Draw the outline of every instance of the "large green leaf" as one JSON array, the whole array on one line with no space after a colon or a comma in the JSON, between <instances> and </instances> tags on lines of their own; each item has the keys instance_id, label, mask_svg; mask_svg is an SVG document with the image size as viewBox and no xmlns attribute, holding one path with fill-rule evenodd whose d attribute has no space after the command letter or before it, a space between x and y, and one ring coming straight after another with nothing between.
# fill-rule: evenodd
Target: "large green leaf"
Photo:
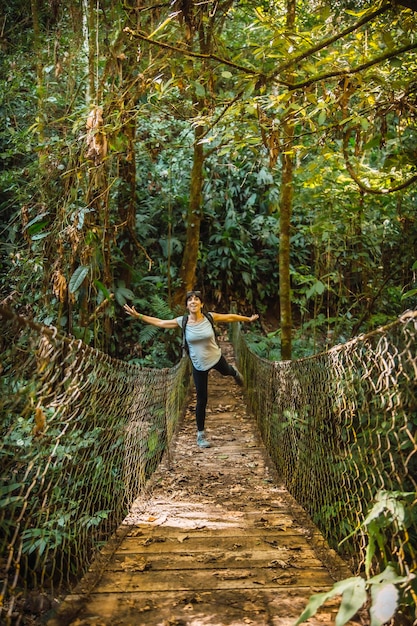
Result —
<instances>
[{"instance_id":1,"label":"large green leaf","mask_svg":"<svg viewBox=\"0 0 417 626\"><path fill-rule=\"evenodd\" d=\"M342 602L335 622L336 626L343 626L361 607L366 599L366 583L361 577L349 577L347 579L337 582L330 591L311 596L305 609L294 625L295 626L304 622L311 617L316 614L317 610L328 600L338 595L342 595Z\"/></svg>"},{"instance_id":2,"label":"large green leaf","mask_svg":"<svg viewBox=\"0 0 417 626\"><path fill-rule=\"evenodd\" d=\"M342 626L348 622L359 610L363 606L367 599L366 586L365 580L359 577L352 580L352 584L347 587L343 594L341 604L335 622L335 626Z\"/></svg>"},{"instance_id":3,"label":"large green leaf","mask_svg":"<svg viewBox=\"0 0 417 626\"><path fill-rule=\"evenodd\" d=\"M132 290L129 289L124 286L120 286L116 288L115 293L115 297L117 302L122 306L126 304L127 300L133 300L135 296L135 295Z\"/></svg>"},{"instance_id":4,"label":"large green leaf","mask_svg":"<svg viewBox=\"0 0 417 626\"><path fill-rule=\"evenodd\" d=\"M73 273L69 282L69 293L75 293L79 288L83 282L89 271L91 267L87 266L79 266Z\"/></svg>"}]
</instances>

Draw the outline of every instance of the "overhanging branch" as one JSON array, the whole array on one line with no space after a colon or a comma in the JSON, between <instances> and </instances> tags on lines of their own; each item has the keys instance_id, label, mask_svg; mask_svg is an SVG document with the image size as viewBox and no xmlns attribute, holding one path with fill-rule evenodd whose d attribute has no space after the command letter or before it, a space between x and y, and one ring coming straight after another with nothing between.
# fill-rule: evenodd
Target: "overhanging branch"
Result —
<instances>
[{"instance_id":1,"label":"overhanging branch","mask_svg":"<svg viewBox=\"0 0 417 626\"><path fill-rule=\"evenodd\" d=\"M331 37L326 39L298 55L293 56L287 61L279 66L271 75L267 77L267 81L274 80L276 76L286 71L290 68L319 51L328 47L332 44L350 34L376 18L387 11L391 8L390 2L385 2L379 9L367 14L356 23Z\"/></svg>"},{"instance_id":2,"label":"overhanging branch","mask_svg":"<svg viewBox=\"0 0 417 626\"><path fill-rule=\"evenodd\" d=\"M214 54L206 54L193 52L184 48L180 48L160 41L154 40L139 32L133 30L128 27L124 28L124 32L132 36L155 46L175 52L184 56L205 60L213 60L244 73L255 76L258 76L261 81L266 79L266 75L262 72L243 66Z\"/></svg>"},{"instance_id":3,"label":"overhanging branch","mask_svg":"<svg viewBox=\"0 0 417 626\"><path fill-rule=\"evenodd\" d=\"M318 75L307 80L292 85L288 84L288 89L301 89L310 86L315 83L332 78L350 76L370 68L392 58L413 50L417 49L417 43L412 43L392 51L379 56L360 65L346 70L341 70Z\"/></svg>"},{"instance_id":4,"label":"overhanging branch","mask_svg":"<svg viewBox=\"0 0 417 626\"><path fill-rule=\"evenodd\" d=\"M400 184L394 187L391 187L387 189L382 189L370 187L363 182L356 173L350 161L348 153L348 142L351 134L351 130L347 130L344 134L343 139L343 155L348 173L361 190L368 193L376 195L384 195L396 192L406 188L417 182L417 174Z\"/></svg>"}]
</instances>

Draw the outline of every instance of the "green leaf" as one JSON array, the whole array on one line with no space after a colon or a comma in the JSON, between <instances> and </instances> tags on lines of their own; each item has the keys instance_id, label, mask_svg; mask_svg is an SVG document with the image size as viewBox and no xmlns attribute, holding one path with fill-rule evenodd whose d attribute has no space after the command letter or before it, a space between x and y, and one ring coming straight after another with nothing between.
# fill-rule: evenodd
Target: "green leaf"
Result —
<instances>
[{"instance_id":1,"label":"green leaf","mask_svg":"<svg viewBox=\"0 0 417 626\"><path fill-rule=\"evenodd\" d=\"M133 292L129 289L125 287L121 286L122 287L118 287L115 291L115 297L117 302L122 306L126 303L127 299L129 300L133 300L135 296Z\"/></svg>"},{"instance_id":2,"label":"green leaf","mask_svg":"<svg viewBox=\"0 0 417 626\"><path fill-rule=\"evenodd\" d=\"M94 285L96 286L98 290L102 292L106 300L110 298L110 293L103 283L102 284L98 279L94 280Z\"/></svg>"},{"instance_id":3,"label":"green leaf","mask_svg":"<svg viewBox=\"0 0 417 626\"><path fill-rule=\"evenodd\" d=\"M413 297L416 295L417 295L417 288L408 291L403 294L402 293L401 300L404 300L408 298Z\"/></svg>"},{"instance_id":4,"label":"green leaf","mask_svg":"<svg viewBox=\"0 0 417 626\"><path fill-rule=\"evenodd\" d=\"M199 83L200 82L195 82L194 87L195 85L195 92L197 97L201 98L205 97L205 91L204 86Z\"/></svg>"},{"instance_id":5,"label":"green leaf","mask_svg":"<svg viewBox=\"0 0 417 626\"><path fill-rule=\"evenodd\" d=\"M89 271L91 267L87 266L79 266L74 272L69 282L69 293L75 293L79 288L83 282Z\"/></svg>"},{"instance_id":6,"label":"green leaf","mask_svg":"<svg viewBox=\"0 0 417 626\"><path fill-rule=\"evenodd\" d=\"M349 594L355 587L357 583L360 587L362 583L365 587L364 581L358 577L350 577L335 584L332 589L327 592L322 593L311 596L305 609L294 625L295 626L304 622L315 614L322 604L337 595L343 595L347 590ZM339 621L341 622L337 622L337 626L342 626L345 622ZM358 579L362 581L361 583L358 583Z\"/></svg>"},{"instance_id":7,"label":"green leaf","mask_svg":"<svg viewBox=\"0 0 417 626\"><path fill-rule=\"evenodd\" d=\"M150 434L148 441L148 446L149 452L154 452L158 444L158 434L155 432L154 432Z\"/></svg>"},{"instance_id":8,"label":"green leaf","mask_svg":"<svg viewBox=\"0 0 417 626\"><path fill-rule=\"evenodd\" d=\"M37 215L31 220L22 228L22 232L24 232L29 229L29 232L34 232L30 230L32 226L37 223L42 222L41 227L42 227L48 222L42 219L48 215L49 215L49 212L44 212Z\"/></svg>"},{"instance_id":9,"label":"green leaf","mask_svg":"<svg viewBox=\"0 0 417 626\"><path fill-rule=\"evenodd\" d=\"M405 517L405 509L403 503L399 501L399 497L408 495L402 492L391 492L382 490L377 493L375 500L375 504L367 516L364 521L364 526L368 526L373 521L377 520L377 518L381 517L380 527L385 526L391 522L391 519L395 519L399 525L403 529ZM387 517L387 513L391 514L391 518Z\"/></svg>"},{"instance_id":10,"label":"green leaf","mask_svg":"<svg viewBox=\"0 0 417 626\"><path fill-rule=\"evenodd\" d=\"M321 126L325 123L326 119L326 111L323 109L322 109L319 115L318 120L318 124Z\"/></svg>"},{"instance_id":11,"label":"green leaf","mask_svg":"<svg viewBox=\"0 0 417 626\"><path fill-rule=\"evenodd\" d=\"M307 290L306 294L306 298L309 299L314 296L323 294L326 288L326 286L322 281L318 280Z\"/></svg>"},{"instance_id":12,"label":"green leaf","mask_svg":"<svg viewBox=\"0 0 417 626\"><path fill-rule=\"evenodd\" d=\"M359 610L367 600L366 585L365 580L359 577L352 580L351 586L350 586L344 591L341 604L335 622L335 626L344 626Z\"/></svg>"},{"instance_id":13,"label":"green leaf","mask_svg":"<svg viewBox=\"0 0 417 626\"><path fill-rule=\"evenodd\" d=\"M49 230L48 232L40 233L36 234L32 236L31 235L31 240L34 241L40 240L46 237L50 234Z\"/></svg>"},{"instance_id":14,"label":"green leaf","mask_svg":"<svg viewBox=\"0 0 417 626\"><path fill-rule=\"evenodd\" d=\"M16 503L20 502L23 506L24 500L23 496L11 496L0 500L0 509L8 509L11 505L12 504L16 505Z\"/></svg>"},{"instance_id":15,"label":"green leaf","mask_svg":"<svg viewBox=\"0 0 417 626\"><path fill-rule=\"evenodd\" d=\"M2 496L15 490L22 487L22 483L14 483L0 487L0 496Z\"/></svg>"},{"instance_id":16,"label":"green leaf","mask_svg":"<svg viewBox=\"0 0 417 626\"><path fill-rule=\"evenodd\" d=\"M315 615L317 611L328 598L329 600L329 592L325 592L311 596L305 609L293 626L297 626L302 623L306 621L311 617Z\"/></svg>"},{"instance_id":17,"label":"green leaf","mask_svg":"<svg viewBox=\"0 0 417 626\"><path fill-rule=\"evenodd\" d=\"M408 576L399 576L391 565L388 565L384 571L378 574L371 578L367 582L371 585L378 585L384 583L402 584L408 581Z\"/></svg>"}]
</instances>

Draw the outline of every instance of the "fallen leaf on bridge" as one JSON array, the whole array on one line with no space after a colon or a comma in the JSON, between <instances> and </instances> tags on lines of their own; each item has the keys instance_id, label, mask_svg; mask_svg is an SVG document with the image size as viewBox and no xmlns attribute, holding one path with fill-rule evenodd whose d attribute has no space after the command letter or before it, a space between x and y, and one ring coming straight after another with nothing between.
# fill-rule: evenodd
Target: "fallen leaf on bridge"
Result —
<instances>
[{"instance_id":1,"label":"fallen leaf on bridge","mask_svg":"<svg viewBox=\"0 0 417 626\"><path fill-rule=\"evenodd\" d=\"M285 569L289 567L292 567L291 562L291 558L289 561L279 560L281 559L276 559L271 561L268 565L268 567L274 568L281 567L279 568Z\"/></svg>"},{"instance_id":2,"label":"fallen leaf on bridge","mask_svg":"<svg viewBox=\"0 0 417 626\"><path fill-rule=\"evenodd\" d=\"M135 572L139 571L142 572L151 568L150 563L148 563L146 559L142 558L137 559L131 558L126 558L122 564L121 563L121 568L126 571Z\"/></svg>"},{"instance_id":3,"label":"fallen leaf on bridge","mask_svg":"<svg viewBox=\"0 0 417 626\"><path fill-rule=\"evenodd\" d=\"M213 573L213 577L214 576L221 579L222 580L237 580L250 578L252 576L251 572L245 571L244 570L240 571L234 571L224 570L226 571L217 572Z\"/></svg>"}]
</instances>

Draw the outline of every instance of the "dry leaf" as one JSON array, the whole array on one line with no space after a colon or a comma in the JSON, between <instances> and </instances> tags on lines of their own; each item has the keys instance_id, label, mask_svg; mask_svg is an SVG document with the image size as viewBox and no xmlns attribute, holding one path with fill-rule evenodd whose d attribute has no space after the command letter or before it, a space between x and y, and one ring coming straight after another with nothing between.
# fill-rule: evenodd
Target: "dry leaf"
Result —
<instances>
[{"instance_id":1,"label":"dry leaf","mask_svg":"<svg viewBox=\"0 0 417 626\"><path fill-rule=\"evenodd\" d=\"M223 580L235 580L246 579L250 577L251 577L251 573L247 571L233 571L226 570L222 571L213 573L213 577L214 576Z\"/></svg>"},{"instance_id":2,"label":"dry leaf","mask_svg":"<svg viewBox=\"0 0 417 626\"><path fill-rule=\"evenodd\" d=\"M279 567L283 569L285 569L291 566L291 565L290 561L286 561L278 559L274 559L276 560L272 560L268 565L268 567L274 568Z\"/></svg>"},{"instance_id":3,"label":"dry leaf","mask_svg":"<svg viewBox=\"0 0 417 626\"><path fill-rule=\"evenodd\" d=\"M33 434L36 435L43 433L46 425L46 417L41 408L37 407L35 411L35 425L33 429Z\"/></svg>"},{"instance_id":4,"label":"dry leaf","mask_svg":"<svg viewBox=\"0 0 417 626\"><path fill-rule=\"evenodd\" d=\"M139 559L131 558L126 558L122 564L121 563L121 568L126 571L133 572L142 572L146 570L150 569L150 565L145 558L137 558Z\"/></svg>"}]
</instances>

